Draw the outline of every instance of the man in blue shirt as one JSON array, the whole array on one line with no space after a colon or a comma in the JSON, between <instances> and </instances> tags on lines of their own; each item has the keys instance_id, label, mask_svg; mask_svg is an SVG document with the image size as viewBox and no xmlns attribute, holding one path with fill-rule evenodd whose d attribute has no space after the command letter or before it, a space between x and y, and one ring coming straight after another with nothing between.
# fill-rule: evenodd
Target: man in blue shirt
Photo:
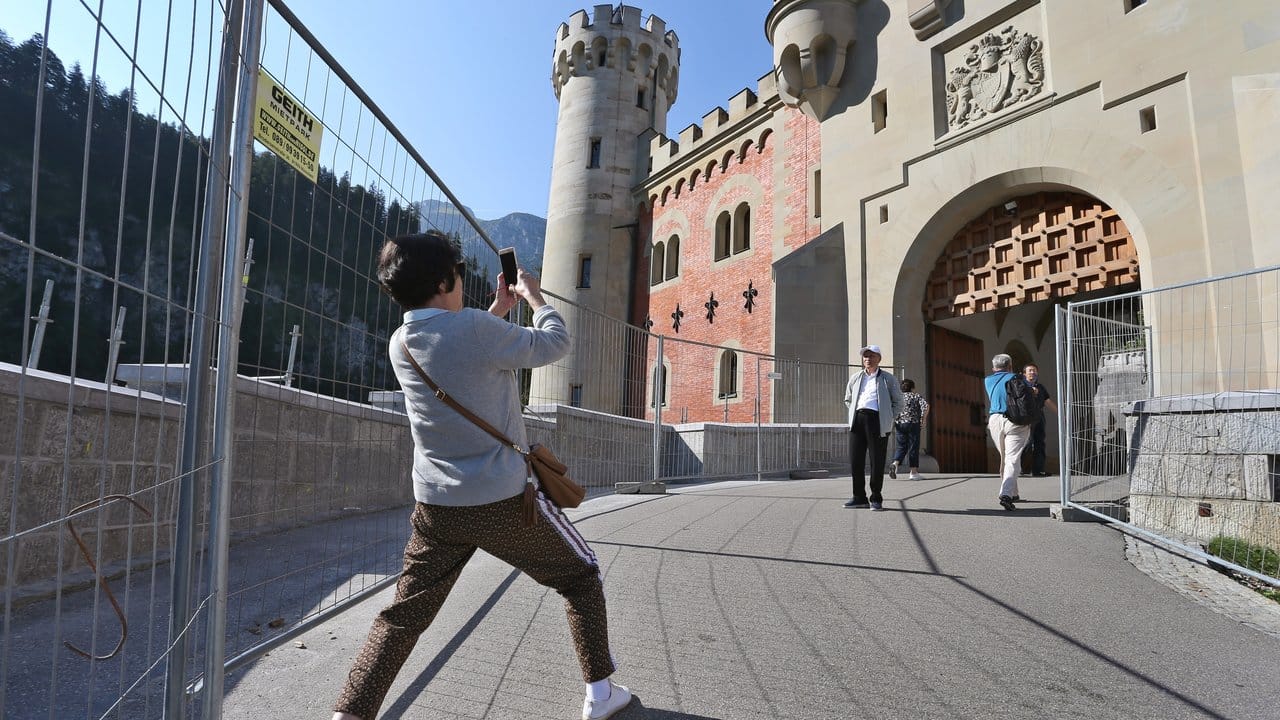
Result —
<instances>
[{"instance_id":1,"label":"man in blue shirt","mask_svg":"<svg viewBox=\"0 0 1280 720\"><path fill-rule=\"evenodd\" d=\"M999 454L1002 481L999 493L999 503L1007 511L1014 510L1014 498L1018 496L1018 480L1021 456L1030 436L1030 426L1020 426L1013 423L1005 416L1007 410L1005 385L1014 375L1011 370L1012 358L1006 354L996 354L992 360L992 374L985 378L984 382L989 401L988 431Z\"/></svg>"}]
</instances>

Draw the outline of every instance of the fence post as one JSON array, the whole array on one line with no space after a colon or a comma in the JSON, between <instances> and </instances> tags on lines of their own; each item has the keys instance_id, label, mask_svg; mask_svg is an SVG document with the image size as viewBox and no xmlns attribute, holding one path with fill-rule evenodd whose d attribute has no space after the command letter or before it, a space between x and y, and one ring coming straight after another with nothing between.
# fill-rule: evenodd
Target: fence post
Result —
<instances>
[{"instance_id":1,"label":"fence post","mask_svg":"<svg viewBox=\"0 0 1280 720\"><path fill-rule=\"evenodd\" d=\"M38 366L46 325L51 322L49 318L53 285L53 279L47 279L41 304L37 315L31 318L37 322L34 330L27 363L27 368L34 369Z\"/></svg>"},{"instance_id":2,"label":"fence post","mask_svg":"<svg viewBox=\"0 0 1280 720\"><path fill-rule=\"evenodd\" d=\"M1073 415L1074 409L1072 401L1070 370L1072 366L1071 341L1071 327L1069 307L1057 306L1055 314L1055 339L1058 348L1065 349L1065 354L1060 352L1058 357L1066 361L1060 361L1058 367L1058 384L1062 401L1059 416L1059 453L1060 501L1064 510L1070 498L1069 488L1071 467Z\"/></svg>"},{"instance_id":3,"label":"fence post","mask_svg":"<svg viewBox=\"0 0 1280 720\"><path fill-rule=\"evenodd\" d=\"M245 16L234 129L231 187L227 216L227 235L223 260L218 359L214 397L214 453L218 460L213 467L209 527L209 589L211 600L207 621L203 718L214 720L222 717L224 684L231 492L234 458L234 394L237 375L243 258L240 248L247 234L248 194L253 161L253 128L261 38L265 0L249 0Z\"/></svg>"},{"instance_id":4,"label":"fence post","mask_svg":"<svg viewBox=\"0 0 1280 720\"><path fill-rule=\"evenodd\" d=\"M127 308L122 305L117 308L116 321L109 340L109 351L106 375L104 382L109 386L113 384L118 360L119 349L123 342L122 338Z\"/></svg>"},{"instance_id":5,"label":"fence post","mask_svg":"<svg viewBox=\"0 0 1280 720\"><path fill-rule=\"evenodd\" d=\"M762 383L761 379L763 358L760 356L756 356L757 360L755 413L756 419L756 454L757 482L762 481L762 405L761 401Z\"/></svg>"},{"instance_id":6,"label":"fence post","mask_svg":"<svg viewBox=\"0 0 1280 720\"><path fill-rule=\"evenodd\" d=\"M801 437L802 433L801 422L802 418L800 410L801 406L801 361L798 357L795 361L796 375L795 373L794 406L796 430L795 449L796 460L794 468L801 469Z\"/></svg>"},{"instance_id":7,"label":"fence post","mask_svg":"<svg viewBox=\"0 0 1280 720\"><path fill-rule=\"evenodd\" d=\"M230 136L244 0L231 0L227 7L226 23L223 30L218 85L211 136L192 323L192 341L184 399L183 438L178 474L169 636L173 646L167 662L164 717L170 720L180 720L185 717L186 667L188 645L186 631L191 612L191 582L195 526L194 497L195 474L201 445L205 440L207 429L203 404L209 372L213 325L208 321L218 270L214 265L225 240L226 190L230 161Z\"/></svg>"},{"instance_id":8,"label":"fence post","mask_svg":"<svg viewBox=\"0 0 1280 720\"><path fill-rule=\"evenodd\" d=\"M654 413L653 446L653 482L660 481L661 475L662 424L662 406L665 393L666 380L663 362L663 335L656 335L655 365L653 376L653 390L652 394Z\"/></svg>"},{"instance_id":9,"label":"fence post","mask_svg":"<svg viewBox=\"0 0 1280 720\"><path fill-rule=\"evenodd\" d=\"M296 355L299 338L301 337L298 324L294 324L292 329L290 347L285 376L285 387L292 387L292 381L294 372Z\"/></svg>"}]
</instances>

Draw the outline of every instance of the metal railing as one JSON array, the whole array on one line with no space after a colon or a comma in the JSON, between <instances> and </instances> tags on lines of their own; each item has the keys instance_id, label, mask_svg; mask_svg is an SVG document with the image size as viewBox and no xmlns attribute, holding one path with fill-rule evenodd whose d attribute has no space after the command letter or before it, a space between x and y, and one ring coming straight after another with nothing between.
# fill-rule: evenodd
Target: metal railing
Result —
<instances>
[{"instance_id":1,"label":"metal railing","mask_svg":"<svg viewBox=\"0 0 1280 720\"><path fill-rule=\"evenodd\" d=\"M1257 579L1280 585L1273 558L1280 547L1280 338L1280 268L1272 267L1186 284L1069 304L1059 318L1059 344L1064 356L1059 386L1063 389L1062 442L1065 457L1062 492L1064 503L1172 544L1192 554ZM1256 562L1270 552L1271 564Z\"/></svg>"}]
</instances>

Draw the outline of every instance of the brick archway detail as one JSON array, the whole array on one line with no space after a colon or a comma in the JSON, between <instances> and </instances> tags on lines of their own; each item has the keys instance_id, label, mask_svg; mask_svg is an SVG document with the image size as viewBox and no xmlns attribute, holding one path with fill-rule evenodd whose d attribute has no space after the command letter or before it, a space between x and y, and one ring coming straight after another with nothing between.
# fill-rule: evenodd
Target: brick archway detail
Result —
<instances>
[{"instance_id":1,"label":"brick archway detail","mask_svg":"<svg viewBox=\"0 0 1280 720\"><path fill-rule=\"evenodd\" d=\"M1090 291L1139 283L1139 260L1131 234L1117 212L1094 197L1074 192L1037 192L989 208L964 225L938 257L928 281L923 309L927 321L934 321L1044 300L1056 299Z\"/></svg>"}]
</instances>

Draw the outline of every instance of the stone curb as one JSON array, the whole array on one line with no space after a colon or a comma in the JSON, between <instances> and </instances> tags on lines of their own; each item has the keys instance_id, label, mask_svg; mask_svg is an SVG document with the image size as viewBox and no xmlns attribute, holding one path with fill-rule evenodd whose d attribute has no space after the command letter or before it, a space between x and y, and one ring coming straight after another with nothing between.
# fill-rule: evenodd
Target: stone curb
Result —
<instances>
[{"instance_id":1,"label":"stone curb","mask_svg":"<svg viewBox=\"0 0 1280 720\"><path fill-rule=\"evenodd\" d=\"M1280 640L1280 604L1267 598L1201 562L1188 557L1177 548L1125 534L1126 557L1137 569L1195 602L1229 618Z\"/></svg>"}]
</instances>

